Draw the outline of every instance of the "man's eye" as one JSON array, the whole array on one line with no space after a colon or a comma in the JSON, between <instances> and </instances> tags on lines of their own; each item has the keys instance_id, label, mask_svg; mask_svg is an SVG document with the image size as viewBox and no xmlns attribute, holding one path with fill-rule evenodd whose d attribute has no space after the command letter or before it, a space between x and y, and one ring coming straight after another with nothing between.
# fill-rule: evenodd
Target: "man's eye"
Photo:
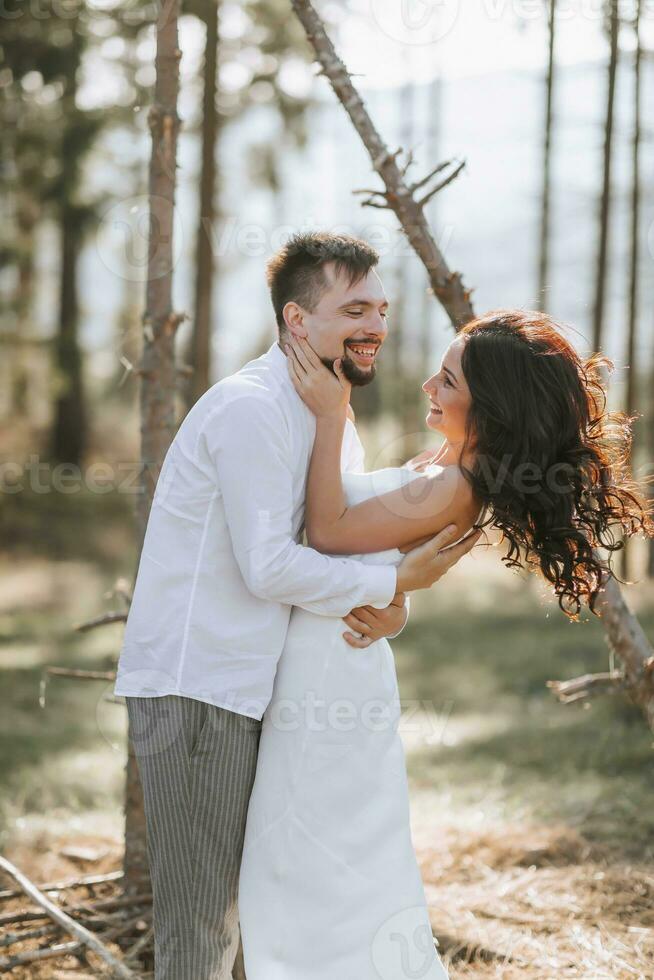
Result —
<instances>
[{"instance_id":1,"label":"man's eye","mask_svg":"<svg viewBox=\"0 0 654 980\"><path fill-rule=\"evenodd\" d=\"M347 315L353 317L361 316L362 312L361 310L349 310L348 312L347 310Z\"/></svg>"}]
</instances>

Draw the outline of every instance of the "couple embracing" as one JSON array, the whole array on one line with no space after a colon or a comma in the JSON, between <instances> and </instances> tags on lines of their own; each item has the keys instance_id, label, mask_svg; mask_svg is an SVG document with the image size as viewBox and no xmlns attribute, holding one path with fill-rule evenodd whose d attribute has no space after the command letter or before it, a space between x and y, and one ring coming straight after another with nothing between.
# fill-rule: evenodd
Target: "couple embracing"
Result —
<instances>
[{"instance_id":1,"label":"couple embracing","mask_svg":"<svg viewBox=\"0 0 654 980\"><path fill-rule=\"evenodd\" d=\"M374 380L377 355L388 333L386 296L376 269L379 256L367 243L346 236L315 233L293 237L268 263L268 279L279 335L268 351L210 389L186 416L167 454L156 488L118 668L115 692L125 697L144 795L154 907L156 980L230 980L241 929L247 980L444 980L448 976L436 950L421 878L411 841L405 760L398 730L400 701L389 639L401 632L408 613L408 592L432 586L479 541L481 525L498 528L509 547L505 561L541 571L569 616L597 598L605 567L592 548L614 547L610 527L618 523L628 535L651 526L644 497L625 471L623 443L629 439L628 419L612 442L606 437L615 419L605 411L599 355L584 361L545 314L501 310L472 321L455 336L436 373L422 385L428 401L427 426L441 441L401 466L367 472L349 403L351 388Z\"/></svg>"}]
</instances>

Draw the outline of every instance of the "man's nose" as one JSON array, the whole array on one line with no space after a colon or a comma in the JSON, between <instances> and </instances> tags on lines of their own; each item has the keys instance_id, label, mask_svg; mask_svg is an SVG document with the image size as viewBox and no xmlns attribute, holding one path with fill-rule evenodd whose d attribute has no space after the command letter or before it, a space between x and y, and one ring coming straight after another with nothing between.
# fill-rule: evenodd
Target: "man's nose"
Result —
<instances>
[{"instance_id":1,"label":"man's nose","mask_svg":"<svg viewBox=\"0 0 654 980\"><path fill-rule=\"evenodd\" d=\"M375 314L371 319L366 326L366 333L369 335L383 340L386 336L388 332L388 327L384 318L379 314Z\"/></svg>"}]
</instances>

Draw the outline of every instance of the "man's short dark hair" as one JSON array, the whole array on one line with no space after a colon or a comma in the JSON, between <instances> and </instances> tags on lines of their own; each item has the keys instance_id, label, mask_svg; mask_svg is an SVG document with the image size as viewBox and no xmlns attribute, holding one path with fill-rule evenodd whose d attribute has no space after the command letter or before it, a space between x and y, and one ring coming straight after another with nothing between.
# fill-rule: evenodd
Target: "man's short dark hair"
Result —
<instances>
[{"instance_id":1,"label":"man's short dark hair","mask_svg":"<svg viewBox=\"0 0 654 980\"><path fill-rule=\"evenodd\" d=\"M322 232L295 234L268 262L266 268L268 284L278 326L281 332L285 327L283 308L291 300L311 313L329 284L324 273L324 266L332 262L337 275L346 274L351 286L364 278L370 270L376 266L379 260L378 252L364 241L347 235L339 235Z\"/></svg>"}]
</instances>

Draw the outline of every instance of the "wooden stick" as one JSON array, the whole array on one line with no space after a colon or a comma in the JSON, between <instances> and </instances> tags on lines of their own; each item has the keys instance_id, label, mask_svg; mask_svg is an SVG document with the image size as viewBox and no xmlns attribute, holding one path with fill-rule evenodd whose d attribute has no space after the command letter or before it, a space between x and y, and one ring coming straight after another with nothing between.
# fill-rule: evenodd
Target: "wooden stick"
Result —
<instances>
[{"instance_id":1,"label":"wooden stick","mask_svg":"<svg viewBox=\"0 0 654 980\"><path fill-rule=\"evenodd\" d=\"M115 976L124 980L135 980L135 974L114 956L99 939L64 912L56 905L10 862L0 855L0 868L16 882L18 886L58 924L79 941L76 945L81 944L91 949L104 960L113 972Z\"/></svg>"},{"instance_id":2,"label":"wooden stick","mask_svg":"<svg viewBox=\"0 0 654 980\"><path fill-rule=\"evenodd\" d=\"M91 905L86 902L67 907L67 912L80 914L89 913L98 909L110 909L136 907L150 904L153 900L150 893L138 895L100 900L92 900ZM42 911L28 909L10 913L0 916L0 925L45 918L46 914Z\"/></svg>"},{"instance_id":3,"label":"wooden stick","mask_svg":"<svg viewBox=\"0 0 654 980\"><path fill-rule=\"evenodd\" d=\"M127 618L127 613L123 612L112 612L74 626L76 632L84 633L102 626L109 624L126 622Z\"/></svg>"},{"instance_id":4,"label":"wooden stick","mask_svg":"<svg viewBox=\"0 0 654 980\"><path fill-rule=\"evenodd\" d=\"M9 946L28 939L32 939L41 938L47 935L55 933L60 929L56 924L50 923L48 925L34 929L15 932L9 932L0 938L0 947Z\"/></svg>"},{"instance_id":5,"label":"wooden stick","mask_svg":"<svg viewBox=\"0 0 654 980\"><path fill-rule=\"evenodd\" d=\"M84 943L77 941L73 941L68 943L26 951L14 954L8 957L0 957L0 973L11 972L15 967L47 959L73 955L82 949Z\"/></svg>"},{"instance_id":6,"label":"wooden stick","mask_svg":"<svg viewBox=\"0 0 654 980\"><path fill-rule=\"evenodd\" d=\"M625 689L625 677L619 670L592 674L586 674L579 677L567 680L550 680L545 683L562 703L568 703L589 698L598 694L607 693L616 693Z\"/></svg>"},{"instance_id":7,"label":"wooden stick","mask_svg":"<svg viewBox=\"0 0 654 980\"><path fill-rule=\"evenodd\" d=\"M110 681L115 680L116 675L114 671L99 671L69 668L64 668L52 666L45 667L45 673L52 676L69 677L77 679L103 681Z\"/></svg>"},{"instance_id":8,"label":"wooden stick","mask_svg":"<svg viewBox=\"0 0 654 980\"><path fill-rule=\"evenodd\" d=\"M124 872L119 870L99 875L89 875L73 879L66 879L54 882L38 885L39 890L43 892L66 890L88 885L94 885L109 882L118 881L124 877ZM23 893L21 889L0 890L0 900L14 898L19 896Z\"/></svg>"},{"instance_id":9,"label":"wooden stick","mask_svg":"<svg viewBox=\"0 0 654 980\"><path fill-rule=\"evenodd\" d=\"M150 926L146 931L125 953L125 959L129 961L136 959L139 955L147 946L153 938L154 934L154 926Z\"/></svg>"}]
</instances>

